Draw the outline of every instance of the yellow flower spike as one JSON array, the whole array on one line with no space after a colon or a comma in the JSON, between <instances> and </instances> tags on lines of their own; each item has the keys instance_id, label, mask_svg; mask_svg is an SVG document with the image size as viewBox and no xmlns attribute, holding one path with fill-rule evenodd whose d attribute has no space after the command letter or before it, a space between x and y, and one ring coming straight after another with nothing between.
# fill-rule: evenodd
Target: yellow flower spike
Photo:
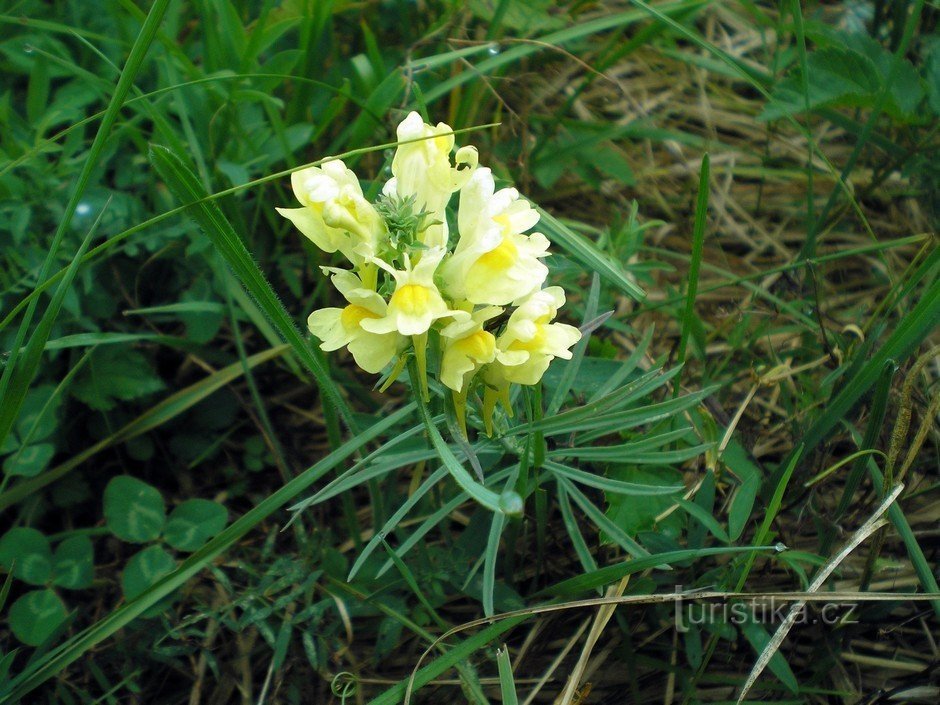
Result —
<instances>
[{"instance_id":1,"label":"yellow flower spike","mask_svg":"<svg viewBox=\"0 0 940 705\"><path fill-rule=\"evenodd\" d=\"M374 291L363 287L360 279L351 272L339 269L323 267L324 274L332 274L333 283L349 304L343 308L325 308L312 312L308 319L308 328L321 342L320 348L325 351L331 351L347 346L359 367L370 373L379 373L400 350L404 343L404 337L394 332L376 333L366 330L362 324L368 321L381 319L386 313L387 305L383 298Z\"/></svg>"},{"instance_id":2,"label":"yellow flower spike","mask_svg":"<svg viewBox=\"0 0 940 705\"><path fill-rule=\"evenodd\" d=\"M423 244L429 247L446 246L448 237L445 210L451 195L462 187L470 177L478 162L477 150L472 147L463 147L457 151L453 166L449 157L455 142L451 127L442 122L434 126L425 123L417 112L412 111L397 127L397 137L399 141L418 140L398 145L392 164L393 177L382 191L387 195L394 194L403 198L414 197L417 209L429 212L438 223L427 228L422 237Z\"/></svg>"},{"instance_id":3,"label":"yellow flower spike","mask_svg":"<svg viewBox=\"0 0 940 705\"><path fill-rule=\"evenodd\" d=\"M412 338L418 375L420 382L420 392L423 400L427 403L430 399L427 376L427 364L426 360L427 338L428 340L427 332L413 335Z\"/></svg>"},{"instance_id":4,"label":"yellow flower spike","mask_svg":"<svg viewBox=\"0 0 940 705\"><path fill-rule=\"evenodd\" d=\"M330 253L339 251L356 266L360 266L376 253L387 234L383 220L376 210L364 197L357 177L340 159L327 161L319 167L312 167L294 172L291 176L292 189L302 208L276 208L277 212L288 219L321 250Z\"/></svg>"},{"instance_id":5,"label":"yellow flower spike","mask_svg":"<svg viewBox=\"0 0 940 705\"><path fill-rule=\"evenodd\" d=\"M444 248L434 248L423 252L417 264L412 267L410 260L406 254L406 268L402 270L395 270L382 260L374 259L374 263L392 275L396 281L396 288L388 303L386 315L379 319L364 321L363 326L366 330L376 333L385 333L396 331L403 336L416 336L427 332L436 320L450 316L454 313L443 299L434 281L434 274L445 253Z\"/></svg>"},{"instance_id":6,"label":"yellow flower spike","mask_svg":"<svg viewBox=\"0 0 940 705\"><path fill-rule=\"evenodd\" d=\"M456 298L464 298L475 304L506 305L523 298L538 290L547 276L549 269L539 260L548 255L549 241L540 233L522 234L537 223L539 215L512 187L496 191L493 177L489 168L478 168L461 191L458 215L459 240L453 256L443 265L442 272L446 291Z\"/></svg>"},{"instance_id":7,"label":"yellow flower spike","mask_svg":"<svg viewBox=\"0 0 940 705\"><path fill-rule=\"evenodd\" d=\"M440 377L442 383L454 391L466 391L473 376L483 365L493 362L496 357L496 340L492 333L483 329L483 323L503 313L501 308L493 306L484 308L472 314L462 310L454 311L454 320L441 330L442 358Z\"/></svg>"},{"instance_id":8,"label":"yellow flower spike","mask_svg":"<svg viewBox=\"0 0 940 705\"><path fill-rule=\"evenodd\" d=\"M571 359L570 348L581 339L581 332L573 326L551 322L566 299L562 287L548 287L527 297L511 315L504 331L497 341L497 361L503 377L509 382L527 385L538 384L553 358Z\"/></svg>"}]
</instances>

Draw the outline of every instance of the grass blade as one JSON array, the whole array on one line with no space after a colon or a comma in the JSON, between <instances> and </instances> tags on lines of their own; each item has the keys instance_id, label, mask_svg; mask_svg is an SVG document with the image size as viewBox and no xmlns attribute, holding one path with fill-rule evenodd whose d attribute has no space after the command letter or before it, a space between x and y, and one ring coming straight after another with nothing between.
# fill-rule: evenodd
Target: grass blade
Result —
<instances>
[{"instance_id":1,"label":"grass blade","mask_svg":"<svg viewBox=\"0 0 940 705\"><path fill-rule=\"evenodd\" d=\"M501 701L504 705L518 705L518 698L515 685L511 662L507 646L504 643L503 646L497 650L496 656L500 683Z\"/></svg>"},{"instance_id":2,"label":"grass blade","mask_svg":"<svg viewBox=\"0 0 940 705\"><path fill-rule=\"evenodd\" d=\"M706 152L702 159L694 221L691 258L688 276L688 288L686 294L685 308L682 316L680 340L677 355L678 364L685 364L688 342L695 319L694 307L697 295L699 272L703 254L704 236L707 215L709 195L709 181L710 163L709 156ZM677 383L674 388L674 396L678 396L681 387Z\"/></svg>"},{"instance_id":3,"label":"grass blade","mask_svg":"<svg viewBox=\"0 0 940 705\"><path fill-rule=\"evenodd\" d=\"M881 376L888 360L903 361L931 333L940 325L940 277L930 284L920 300L902 320L881 348L848 380L840 386L840 390L817 419L802 436L802 447L808 453L827 437L859 400ZM796 448L787 460L779 466L766 489L778 486L784 470L797 452Z\"/></svg>"},{"instance_id":4,"label":"grass blade","mask_svg":"<svg viewBox=\"0 0 940 705\"><path fill-rule=\"evenodd\" d=\"M185 204L196 202L190 209L190 214L209 238L247 290L255 299L283 338L292 348L297 356L311 372L326 400L338 413L353 434L357 431L351 410L331 378L321 356L314 353L312 347L303 337L244 244L216 204L208 200L208 195L196 177L179 157L166 147L151 144L150 157L152 163L179 201Z\"/></svg>"},{"instance_id":5,"label":"grass blade","mask_svg":"<svg viewBox=\"0 0 940 705\"><path fill-rule=\"evenodd\" d=\"M1 446L15 423L30 386L38 370L42 356L56 319L82 262L82 258L104 215L106 206L101 210L74 257L20 358L18 339L0 378L0 444ZM17 334L23 333L28 322L28 315Z\"/></svg>"}]
</instances>

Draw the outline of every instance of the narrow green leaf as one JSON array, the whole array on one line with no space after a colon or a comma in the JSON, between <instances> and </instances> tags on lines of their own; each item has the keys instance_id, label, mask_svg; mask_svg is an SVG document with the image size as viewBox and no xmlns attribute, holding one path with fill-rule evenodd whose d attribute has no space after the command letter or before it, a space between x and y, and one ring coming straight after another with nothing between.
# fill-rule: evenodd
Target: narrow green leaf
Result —
<instances>
[{"instance_id":1,"label":"narrow green leaf","mask_svg":"<svg viewBox=\"0 0 940 705\"><path fill-rule=\"evenodd\" d=\"M680 498L675 500L679 506L708 529L708 531L720 541L726 544L730 542L729 536L725 530L715 518L706 510L702 507L692 502Z\"/></svg>"},{"instance_id":2,"label":"narrow green leaf","mask_svg":"<svg viewBox=\"0 0 940 705\"><path fill-rule=\"evenodd\" d=\"M647 496L674 494L685 489L684 485L650 485L611 479L552 461L546 461L544 468L555 474L585 485L616 494Z\"/></svg>"},{"instance_id":3,"label":"narrow green leaf","mask_svg":"<svg viewBox=\"0 0 940 705\"><path fill-rule=\"evenodd\" d=\"M561 407L570 390L578 372L581 362L585 356L592 331L583 329L596 317L598 308L600 292L600 280L596 271L592 278L592 283L585 309L584 317L582 323L582 337L575 346L571 358L564 366L562 377L560 382L555 389L545 413L549 416L554 415Z\"/></svg>"},{"instance_id":4,"label":"narrow green leaf","mask_svg":"<svg viewBox=\"0 0 940 705\"><path fill-rule=\"evenodd\" d=\"M558 477L559 488L572 497L591 522L607 537L622 548L625 552L634 557L646 556L650 553L612 521L582 493L575 485L563 477ZM591 570L596 570L596 564L592 566ZM664 569L668 570L668 566L660 566Z\"/></svg>"},{"instance_id":5,"label":"narrow green leaf","mask_svg":"<svg viewBox=\"0 0 940 705\"><path fill-rule=\"evenodd\" d=\"M904 316L888 339L858 370L852 377L839 386L839 392L824 408L820 415L802 435L801 441L806 453L810 452L831 433L861 398L882 375L885 364L891 359L901 362L906 359L926 337L940 326L940 277L929 284L916 306ZM784 469L796 455L796 448L770 479L767 490L778 486Z\"/></svg>"},{"instance_id":6,"label":"narrow green leaf","mask_svg":"<svg viewBox=\"0 0 940 705\"><path fill-rule=\"evenodd\" d=\"M541 228L549 239L565 251L576 261L581 264L589 271L595 272L612 286L638 301L644 299L646 294L612 258L602 252L593 244L547 212L537 207L540 217Z\"/></svg>"},{"instance_id":7,"label":"narrow green leaf","mask_svg":"<svg viewBox=\"0 0 940 705\"><path fill-rule=\"evenodd\" d=\"M473 499L491 511L505 513L512 511L521 511L521 499L515 492L505 493L502 497L476 481L458 460L439 432L431 416L426 403L418 394L417 405L420 417L427 431L433 446L442 462L459 486ZM412 361L409 365L413 389L420 389L416 365Z\"/></svg>"},{"instance_id":8,"label":"narrow green leaf","mask_svg":"<svg viewBox=\"0 0 940 705\"><path fill-rule=\"evenodd\" d=\"M501 701L503 705L518 705L518 698L515 685L511 662L507 646L504 643L503 646L497 650L496 656L500 681Z\"/></svg>"},{"instance_id":9,"label":"narrow green leaf","mask_svg":"<svg viewBox=\"0 0 940 705\"><path fill-rule=\"evenodd\" d=\"M693 325L697 320L694 309L696 299L698 291L698 279L703 254L704 236L707 215L709 196L709 181L710 163L709 156L706 152L702 158L695 212L692 240L692 245L685 304L681 324L681 331L677 357L678 363L685 363L687 344L692 331ZM679 395L680 385L676 384L674 388L674 397Z\"/></svg>"},{"instance_id":10,"label":"narrow green leaf","mask_svg":"<svg viewBox=\"0 0 940 705\"><path fill-rule=\"evenodd\" d=\"M777 551L777 546L748 546L746 547L728 547L689 549L665 552L628 560L621 563L605 567L555 584L539 591L535 596L555 595L560 596L571 596L616 582L626 576L659 566L666 566L673 563L680 563L710 556L727 555L738 553L752 553L758 551Z\"/></svg>"},{"instance_id":11,"label":"narrow green leaf","mask_svg":"<svg viewBox=\"0 0 940 705\"><path fill-rule=\"evenodd\" d=\"M498 557L499 544L506 521L506 515L496 511L492 517L487 543L483 558L483 578L482 599L484 614L490 618L494 615L495 574Z\"/></svg>"}]
</instances>

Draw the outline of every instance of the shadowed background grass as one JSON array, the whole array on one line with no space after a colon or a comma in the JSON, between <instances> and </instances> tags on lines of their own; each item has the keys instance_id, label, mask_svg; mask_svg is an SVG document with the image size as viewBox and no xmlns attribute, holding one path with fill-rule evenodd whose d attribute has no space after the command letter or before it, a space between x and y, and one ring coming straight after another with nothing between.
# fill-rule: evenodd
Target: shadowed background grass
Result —
<instances>
[{"instance_id":1,"label":"shadowed background grass","mask_svg":"<svg viewBox=\"0 0 940 705\"><path fill-rule=\"evenodd\" d=\"M940 321L937 220L940 57L935 8L922 2L796 3L470 1L432 2L36 2L0 4L0 353L0 436L3 592L0 698L5 702L400 702L411 684L417 702L733 702L762 650L770 662L748 698L780 702L936 701L936 601L905 600L908 592L937 593L937 326ZM442 405L416 406L404 381L380 396L344 352L323 357L300 328L311 309L336 303L317 268L330 263L273 211L292 204L288 171L342 153L373 197L389 175L395 126L411 109L453 126L495 174L544 209L539 227L553 242L550 280L569 291L568 323L601 325L531 393L520 394L500 442L454 440ZM835 558L839 564L825 586L860 601L850 623L800 625L779 645L770 641L777 624L721 622L676 632L672 602L646 597L683 588L799 594ZM838 553L899 482L905 486L882 528L845 556ZM521 519L490 512L470 499L516 489L527 501ZM598 595L632 600L616 611L591 605L541 612L535 606ZM450 478L465 463L485 470L488 495L463 491ZM481 616L528 608L530 612L453 631ZM865 593L898 593L898 600L864 600Z\"/></svg>"}]
</instances>

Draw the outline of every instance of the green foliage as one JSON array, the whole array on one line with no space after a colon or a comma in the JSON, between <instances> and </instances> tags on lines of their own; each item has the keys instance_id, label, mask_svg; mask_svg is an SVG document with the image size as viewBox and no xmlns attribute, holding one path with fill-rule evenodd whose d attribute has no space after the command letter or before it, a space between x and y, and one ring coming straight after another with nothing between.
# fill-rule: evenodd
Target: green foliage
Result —
<instances>
[{"instance_id":1,"label":"green foliage","mask_svg":"<svg viewBox=\"0 0 940 705\"><path fill-rule=\"evenodd\" d=\"M132 600L143 593L160 579L172 572L176 565L175 559L160 545L151 545L137 553L128 560L121 577L121 584L124 595L127 600Z\"/></svg>"},{"instance_id":2,"label":"green foliage","mask_svg":"<svg viewBox=\"0 0 940 705\"><path fill-rule=\"evenodd\" d=\"M202 696L234 670L252 676L251 700L298 702L342 668L361 698L389 704L411 699L525 700L534 670L530 658L515 658L534 617L522 614L442 635L476 617L602 594L625 579L628 597L688 589L793 589L804 586L885 483L877 452L807 488L805 471L888 440L907 360L938 327L938 250L921 236L937 219L936 121L940 111L940 48L923 2L864 5L716 5L693 0L616 4L481 0L468 3L222 2L107 4L26 0L0 19L0 505L9 528L0 538L0 702L102 702L132 697L178 702L193 697L172 684L196 666ZM467 440L455 432L446 390L432 388L430 404L417 406L404 378L380 399L340 355L327 364L298 327L312 309L337 304L315 284L317 267L336 263L294 236L271 211L290 202L288 171L331 154L387 178L395 123L411 108L460 128L502 123L468 135L495 170L544 207L539 227L555 244L551 279L571 292L567 308L587 332L570 363L554 362L538 391L517 397L490 440L473 414ZM769 624L720 622L671 636L672 603L619 610L604 634L625 644L604 656L645 683L672 677L686 701L705 699L769 642ZM937 589L913 508L936 490L926 483L889 510L884 549L928 591ZM831 659L808 660L789 644L772 658L759 699L814 697L830 685ZM870 610L861 624L818 631L820 649L835 655L885 613ZM403 248L426 223L405 204L389 204ZM694 206L698 158L713 154L709 211ZM838 518L824 511L834 486L840 497ZM751 141L729 157L724 148L743 134ZM912 212L910 235L889 227ZM795 533L801 551L774 550ZM236 645L250 649L249 663L232 661ZM870 390L889 410L870 411Z\"/></svg>"},{"instance_id":3,"label":"green foliage","mask_svg":"<svg viewBox=\"0 0 940 705\"><path fill-rule=\"evenodd\" d=\"M184 502L173 509L167 520L164 537L166 543L178 550L190 552L198 549L209 539L222 531L227 523L227 511L222 505L208 500L200 499L192 499Z\"/></svg>"},{"instance_id":4,"label":"green foliage","mask_svg":"<svg viewBox=\"0 0 940 705\"><path fill-rule=\"evenodd\" d=\"M637 182L632 169L615 140L628 132L624 129L606 128L598 129L589 125L570 124L565 126L564 132L543 142L538 153L534 157L532 166L535 177L541 186L548 189L555 185L563 175L575 173L588 184L598 188L605 179L613 179L624 185L633 185Z\"/></svg>"},{"instance_id":5,"label":"green foliage","mask_svg":"<svg viewBox=\"0 0 940 705\"><path fill-rule=\"evenodd\" d=\"M10 629L19 641L30 646L39 646L51 638L66 620L68 609L54 587L76 590L91 586L94 566L93 548L89 537L78 535L61 540L53 553L48 537L35 529L22 527L10 529L0 539L0 566L10 572L10 576L34 586L47 586L42 589L33 590L20 595L9 608Z\"/></svg>"},{"instance_id":6,"label":"green foliage","mask_svg":"<svg viewBox=\"0 0 940 705\"><path fill-rule=\"evenodd\" d=\"M57 427L57 412L61 401L57 388L52 385L38 385L31 389L24 400L20 413L12 430L0 448L0 454L11 453L3 460L3 474L10 476L33 477L45 469L55 453L55 445L50 441Z\"/></svg>"},{"instance_id":7,"label":"green foliage","mask_svg":"<svg viewBox=\"0 0 940 705\"><path fill-rule=\"evenodd\" d=\"M802 68L795 68L793 74L777 84L767 105L759 117L763 120L774 120L828 107L875 108L880 102L882 93L886 93L888 99L883 106L884 112L897 122L927 124L940 115L936 107L937 75L933 65L936 60L927 60L923 77L908 60L901 59L893 69L894 55L866 34L830 32L816 37L820 46L808 55L805 73L808 89L804 93ZM927 117L921 109L925 98L933 118Z\"/></svg>"},{"instance_id":8,"label":"green foliage","mask_svg":"<svg viewBox=\"0 0 940 705\"><path fill-rule=\"evenodd\" d=\"M58 544L53 556L53 585L69 589L82 589L90 587L93 579L94 563L94 549L91 539L86 536L79 535L64 539Z\"/></svg>"},{"instance_id":9,"label":"green foliage","mask_svg":"<svg viewBox=\"0 0 940 705\"><path fill-rule=\"evenodd\" d=\"M150 543L159 541L176 550L189 553L200 549L207 541L221 532L226 527L228 516L225 507L216 502L197 498L188 500L175 507L167 517L165 502L159 490L131 476L123 475L115 477L108 483L104 495L104 513L108 528L117 538L132 543ZM125 598L132 601L165 576L172 572L176 565L175 559L161 544L155 543L144 548L129 559L122 574L121 583ZM152 605L143 616L154 616L165 610L171 601L165 601Z\"/></svg>"},{"instance_id":10,"label":"green foliage","mask_svg":"<svg viewBox=\"0 0 940 705\"><path fill-rule=\"evenodd\" d=\"M153 371L143 354L133 350L123 350L115 346L103 346L93 352L88 362L72 383L71 392L74 396L92 408L98 410L110 410L121 401L127 401L140 398L161 390L164 386L162 380L154 375Z\"/></svg>"},{"instance_id":11,"label":"green foliage","mask_svg":"<svg viewBox=\"0 0 940 705\"><path fill-rule=\"evenodd\" d=\"M16 638L28 646L38 646L46 642L58 629L67 617L67 607L51 588L29 591L10 606L9 617L10 627Z\"/></svg>"},{"instance_id":12,"label":"green foliage","mask_svg":"<svg viewBox=\"0 0 940 705\"><path fill-rule=\"evenodd\" d=\"M116 536L125 541L136 543L144 543L158 539L162 533L166 522L166 511L164 501L159 490L133 477L124 475L113 478L104 491L104 514L109 530Z\"/></svg>"},{"instance_id":13,"label":"green foliage","mask_svg":"<svg viewBox=\"0 0 940 705\"><path fill-rule=\"evenodd\" d=\"M14 528L5 533L0 540L0 564L17 578L33 585L44 585L51 578L53 567L52 551L47 538L38 530L30 528Z\"/></svg>"}]
</instances>

